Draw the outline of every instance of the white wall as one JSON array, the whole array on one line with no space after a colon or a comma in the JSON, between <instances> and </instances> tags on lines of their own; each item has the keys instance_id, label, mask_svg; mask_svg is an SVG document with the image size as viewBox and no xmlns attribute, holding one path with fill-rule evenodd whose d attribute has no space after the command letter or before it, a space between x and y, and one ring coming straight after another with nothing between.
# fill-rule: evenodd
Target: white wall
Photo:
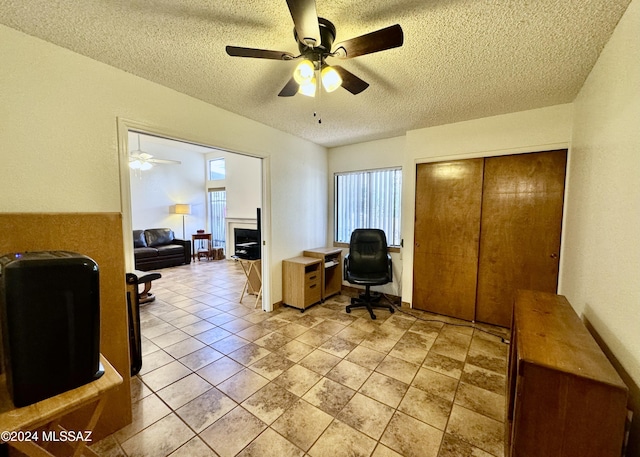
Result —
<instances>
[{"instance_id":1,"label":"white wall","mask_svg":"<svg viewBox=\"0 0 640 457\"><path fill-rule=\"evenodd\" d=\"M550 107L411 131L407 133L403 181L403 236L404 240L402 298L403 302L411 303L413 288L413 252L415 209L415 169L417 163L493 156L567 148L569 144L571 134L572 104L565 104Z\"/></svg>"},{"instance_id":2,"label":"white wall","mask_svg":"<svg viewBox=\"0 0 640 457\"><path fill-rule=\"evenodd\" d=\"M330 149L328 155L329 171L328 175L329 199L327 246L333 246L334 232L335 215L333 210L335 198L334 173L356 171L380 168L402 167L404 163L405 145L405 136L392 138L349 145ZM373 287L374 290L393 295L400 296L402 280L402 258L401 253L391 253L393 268L393 282L385 286ZM348 251L347 247L343 251L343 257ZM347 281L343 281L344 285L349 285ZM402 230L404 235L404 226Z\"/></svg>"},{"instance_id":3,"label":"white wall","mask_svg":"<svg viewBox=\"0 0 640 457\"><path fill-rule=\"evenodd\" d=\"M191 240L190 235L198 229L206 229L206 194L203 190L205 179L205 161L204 154L179 147L181 143L166 141L160 142L146 141L143 135L141 150L152 155L157 159L178 160L181 164L155 164L152 169L144 171L131 171L130 177L131 195L132 229L160 228L167 227L173 230L177 238ZM184 236L183 233L183 215L172 214L172 206L178 203L191 205L191 215L184 215ZM130 149L137 149L138 134L129 132Z\"/></svg>"},{"instance_id":4,"label":"white wall","mask_svg":"<svg viewBox=\"0 0 640 457\"><path fill-rule=\"evenodd\" d=\"M273 229L266 235L271 251L267 274L271 287L271 304L282 299L281 260L312 245L323 245L326 239L327 161L324 148L213 106L4 26L0 26L0 56L2 63L0 74L0 132L2 168L0 212L121 212L120 160L126 161L127 153L119 150L117 118L131 120L137 124L175 133L175 138L265 157L268 164L268 180L265 185L265 196L270 203L265 219L273 221Z\"/></svg>"},{"instance_id":5,"label":"white wall","mask_svg":"<svg viewBox=\"0 0 640 457\"><path fill-rule=\"evenodd\" d=\"M562 260L563 281L560 292L566 296L579 313L584 315L636 383L640 384L640 121L640 1L634 0L618 25L574 103L574 123L565 215L566 219L564 249Z\"/></svg>"}]
</instances>

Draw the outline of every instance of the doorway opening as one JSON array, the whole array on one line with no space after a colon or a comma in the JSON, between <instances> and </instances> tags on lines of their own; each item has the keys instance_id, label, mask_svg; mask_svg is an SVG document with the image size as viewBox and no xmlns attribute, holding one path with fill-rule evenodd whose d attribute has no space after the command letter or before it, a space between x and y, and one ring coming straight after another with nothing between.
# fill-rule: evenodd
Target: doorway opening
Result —
<instances>
[{"instance_id":1,"label":"doorway opening","mask_svg":"<svg viewBox=\"0 0 640 457\"><path fill-rule=\"evenodd\" d=\"M260 157L222 149L182 137L163 128L154 128L131 121L118 119L120 156L121 196L126 267L128 272L135 269L133 250L133 231L159 227L167 227L186 240L191 241L193 235L204 232L211 234L212 248L224 248L224 258L228 259L234 254L229 248L229 228L232 221L241 221L263 226L261 243L262 257L262 309L270 312L268 245L265 241L269 235L268 202L265 193L268 167L264 163L269 157ZM224 157L226 174L222 180L210 174L210 160ZM143 168L128 165L141 157L150 163ZM256 221L256 208L261 208L261 221ZM176 211L177 207L186 208L184 213ZM248 172L252 178L247 179Z\"/></svg>"}]
</instances>

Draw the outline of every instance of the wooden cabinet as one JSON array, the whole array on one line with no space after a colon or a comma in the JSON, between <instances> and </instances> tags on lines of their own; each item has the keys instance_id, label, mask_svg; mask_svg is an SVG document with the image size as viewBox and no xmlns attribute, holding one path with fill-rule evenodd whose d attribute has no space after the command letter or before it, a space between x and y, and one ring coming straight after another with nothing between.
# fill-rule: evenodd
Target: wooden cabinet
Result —
<instances>
[{"instance_id":1,"label":"wooden cabinet","mask_svg":"<svg viewBox=\"0 0 640 457\"><path fill-rule=\"evenodd\" d=\"M322 292L321 284L323 265L321 260L317 258L302 256L283 260L283 304L291 306L303 310L321 300Z\"/></svg>"},{"instance_id":2,"label":"wooden cabinet","mask_svg":"<svg viewBox=\"0 0 640 457\"><path fill-rule=\"evenodd\" d=\"M505 445L507 457L617 457L621 455L626 414L627 388L596 342L586 329L565 297L549 293L519 290L516 296L510 351L507 389L506 436Z\"/></svg>"},{"instance_id":3,"label":"wooden cabinet","mask_svg":"<svg viewBox=\"0 0 640 457\"><path fill-rule=\"evenodd\" d=\"M556 293L557 285L566 160L566 150L552 151L475 159L419 164L416 170L416 198L413 303L415 308L468 320L476 320L506 327L510 326L515 292L519 289L533 289Z\"/></svg>"},{"instance_id":4,"label":"wooden cabinet","mask_svg":"<svg viewBox=\"0 0 640 457\"><path fill-rule=\"evenodd\" d=\"M340 293L342 285L342 248L316 248L303 251L304 256L316 258L321 260L323 266L321 274L321 287L322 289L321 296L322 301L335 294Z\"/></svg>"}]
</instances>

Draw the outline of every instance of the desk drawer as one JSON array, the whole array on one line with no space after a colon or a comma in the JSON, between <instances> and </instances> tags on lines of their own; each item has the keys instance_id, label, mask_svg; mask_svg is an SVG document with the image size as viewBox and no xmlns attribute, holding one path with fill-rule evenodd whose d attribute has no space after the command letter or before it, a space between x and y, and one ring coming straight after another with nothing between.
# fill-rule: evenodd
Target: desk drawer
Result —
<instances>
[{"instance_id":1,"label":"desk drawer","mask_svg":"<svg viewBox=\"0 0 640 457\"><path fill-rule=\"evenodd\" d=\"M313 282L305 286L305 296L304 301L305 307L317 302L321 300L321 286L319 280Z\"/></svg>"}]
</instances>

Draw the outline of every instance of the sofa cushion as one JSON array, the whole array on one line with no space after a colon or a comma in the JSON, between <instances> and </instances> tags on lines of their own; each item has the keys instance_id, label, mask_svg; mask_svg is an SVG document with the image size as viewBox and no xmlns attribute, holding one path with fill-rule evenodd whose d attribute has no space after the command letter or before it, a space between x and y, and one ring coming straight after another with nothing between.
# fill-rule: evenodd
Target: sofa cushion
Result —
<instances>
[{"instance_id":1,"label":"sofa cushion","mask_svg":"<svg viewBox=\"0 0 640 457\"><path fill-rule=\"evenodd\" d=\"M155 247L168 244L172 242L174 238L174 234L172 230L168 228L156 228L154 229L149 229L145 230L145 234L147 245L151 247Z\"/></svg>"},{"instance_id":2,"label":"sofa cushion","mask_svg":"<svg viewBox=\"0 0 640 457\"><path fill-rule=\"evenodd\" d=\"M172 244L167 245L158 246L155 248L158 252L158 256L184 255L184 247L180 245Z\"/></svg>"},{"instance_id":3,"label":"sofa cushion","mask_svg":"<svg viewBox=\"0 0 640 457\"><path fill-rule=\"evenodd\" d=\"M146 239L145 238L144 234L144 230L133 230L133 234L134 248L138 248L147 247Z\"/></svg>"},{"instance_id":4,"label":"sofa cushion","mask_svg":"<svg viewBox=\"0 0 640 457\"><path fill-rule=\"evenodd\" d=\"M135 248L134 251L135 259L152 258L158 257L159 254L158 249L150 247L142 247L140 248Z\"/></svg>"}]
</instances>

